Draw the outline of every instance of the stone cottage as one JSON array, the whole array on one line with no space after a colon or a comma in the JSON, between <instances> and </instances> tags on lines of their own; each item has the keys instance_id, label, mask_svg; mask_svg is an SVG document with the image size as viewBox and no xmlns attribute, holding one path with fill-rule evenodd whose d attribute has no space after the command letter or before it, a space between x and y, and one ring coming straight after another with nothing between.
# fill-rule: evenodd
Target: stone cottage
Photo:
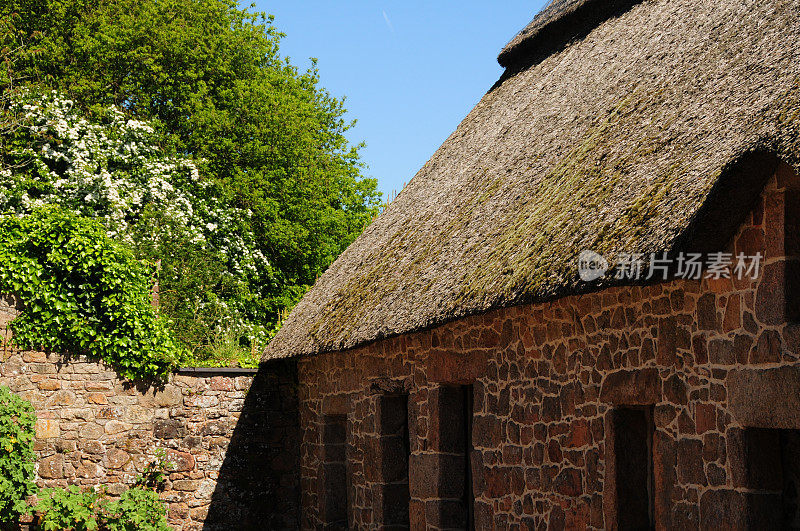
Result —
<instances>
[{"instance_id":1,"label":"stone cottage","mask_svg":"<svg viewBox=\"0 0 800 531\"><path fill-rule=\"evenodd\" d=\"M453 529L775 528L800 526L800 119L800 3L796 0L554 0L500 52L503 75L384 213L339 258L298 305L265 353L265 359L290 358L297 362L302 439L300 479L302 528Z\"/></svg>"}]
</instances>

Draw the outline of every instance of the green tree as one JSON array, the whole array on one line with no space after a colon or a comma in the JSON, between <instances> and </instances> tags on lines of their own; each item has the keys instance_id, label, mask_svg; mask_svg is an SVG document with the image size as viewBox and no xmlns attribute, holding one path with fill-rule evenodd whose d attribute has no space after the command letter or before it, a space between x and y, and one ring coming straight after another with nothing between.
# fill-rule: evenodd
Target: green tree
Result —
<instances>
[{"instance_id":1,"label":"green tree","mask_svg":"<svg viewBox=\"0 0 800 531\"><path fill-rule=\"evenodd\" d=\"M270 281L250 288L245 309L249 318L264 324L274 323L282 311L294 304L319 275L376 215L380 197L374 179L363 178L358 149L344 137L349 126L342 102L320 87L315 64L307 71L300 71L278 52L282 35L273 25L271 17L239 8L235 1L222 0L7 0L0 9L0 19L18 13L17 28L25 34L41 32L37 55L22 59L18 70L27 78L66 93L87 111L98 113L113 103L140 119L157 120L173 150L204 161L219 200L253 214L244 220L271 267Z\"/></svg>"},{"instance_id":2,"label":"green tree","mask_svg":"<svg viewBox=\"0 0 800 531\"><path fill-rule=\"evenodd\" d=\"M21 120L18 114L10 111L9 107L15 100L19 92L19 85L21 81L17 69L21 63L32 60L38 49L31 45L37 40L39 33L35 31L29 34L18 28L21 18L18 13L4 13L0 18L0 149L3 148L7 137L14 134ZM0 160L0 172L5 168Z\"/></svg>"}]
</instances>

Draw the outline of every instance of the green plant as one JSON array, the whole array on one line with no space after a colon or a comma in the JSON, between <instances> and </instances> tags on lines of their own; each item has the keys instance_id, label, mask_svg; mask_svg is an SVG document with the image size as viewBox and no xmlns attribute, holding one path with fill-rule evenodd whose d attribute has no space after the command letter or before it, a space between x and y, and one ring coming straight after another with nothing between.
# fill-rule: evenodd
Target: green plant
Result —
<instances>
[{"instance_id":1,"label":"green plant","mask_svg":"<svg viewBox=\"0 0 800 531\"><path fill-rule=\"evenodd\" d=\"M101 224L55 208L38 209L26 217L0 216L0 261L5 265L0 271L0 292L16 293L24 303L23 312L11 323L15 344L28 349L46 349L71 354L86 354L103 360L115 367L121 376L131 379L163 378L178 364L183 352L170 330L168 322L156 316L150 302L150 287L154 271L153 267L136 259L124 245L109 238Z\"/></svg>"},{"instance_id":2,"label":"green plant","mask_svg":"<svg viewBox=\"0 0 800 531\"><path fill-rule=\"evenodd\" d=\"M167 155L178 153L197 165L201 182L210 184L207 195L197 194L214 214L231 210L241 214L217 221L204 215L208 246L188 247L171 235L163 242L134 241L143 257L162 259L162 312L176 323L180 337L201 357L214 357L214 341L230 332L242 351L267 340L282 311L292 307L319 276L377 214L380 197L375 179L365 177L358 146L345 137L351 124L342 101L322 89L315 62L306 70L296 68L280 52L281 34L267 15L242 9L232 0L96 0L7 0L0 3L0 20L17 12L16 28L25 35L40 32L37 57L17 60L18 75L60 92L74 104L74 112L65 114L67 123L101 123L111 104L162 134L154 144ZM85 158L85 169L66 163L64 156L87 144L82 136L54 135L50 129L33 140L34 146L48 149L27 151L47 162L48 176L33 172L33 163L13 173L19 202L50 201L46 196L67 194L54 184L75 182L75 168L87 171L98 191L117 189L124 202L128 188L116 185L130 182L143 167L120 156ZM141 202L131 201L134 213L126 222L159 224L161 219L139 220ZM71 203L79 205L93 188L76 187ZM158 212L179 205L167 202L155 205ZM93 195L91 203L111 196ZM193 205L192 212L198 215L207 213ZM74 130L91 132L93 125ZM16 145L6 155L25 147Z\"/></svg>"},{"instance_id":3,"label":"green plant","mask_svg":"<svg viewBox=\"0 0 800 531\"><path fill-rule=\"evenodd\" d=\"M43 490L41 499L34 509L36 514L34 522L35 528L44 531L58 531L62 530L83 531L164 531L170 529L166 520L166 508L159 498L157 493L152 490L134 487L126 491L116 500L110 500L106 497L105 492L99 493L91 489L82 489L76 486L71 486L66 488L56 488Z\"/></svg>"},{"instance_id":4,"label":"green plant","mask_svg":"<svg viewBox=\"0 0 800 531\"><path fill-rule=\"evenodd\" d=\"M134 488L144 488L160 492L164 489L167 472L174 468L174 464L167 458L166 451L162 448L155 450L155 459L149 462L145 467L141 475L137 477L134 483Z\"/></svg>"},{"instance_id":5,"label":"green plant","mask_svg":"<svg viewBox=\"0 0 800 531\"><path fill-rule=\"evenodd\" d=\"M30 403L11 393L7 387L0 385L0 523L14 522L19 516L28 512L26 498L36 492L34 465L35 456L33 449L34 431L36 416Z\"/></svg>"},{"instance_id":6,"label":"green plant","mask_svg":"<svg viewBox=\"0 0 800 531\"><path fill-rule=\"evenodd\" d=\"M134 487L124 492L118 500L109 500L104 493L100 494L91 489L82 489L76 486L65 488L56 488L43 491L43 496L35 508L36 516L35 527L43 531L69 530L76 531L162 531L170 529L165 518L166 508L154 491Z\"/></svg>"},{"instance_id":7,"label":"green plant","mask_svg":"<svg viewBox=\"0 0 800 531\"><path fill-rule=\"evenodd\" d=\"M164 504L160 501L156 492L148 489L132 488L122 494L118 501L111 502L103 506L102 528L111 531L161 531L170 529L165 519L166 511Z\"/></svg>"},{"instance_id":8,"label":"green plant","mask_svg":"<svg viewBox=\"0 0 800 531\"><path fill-rule=\"evenodd\" d=\"M42 491L41 498L35 508L37 515L37 527L45 531L71 530L76 531L91 531L99 529L99 523L98 519L100 507L98 494L90 489L83 490L76 486L71 486L67 488L55 488Z\"/></svg>"}]
</instances>

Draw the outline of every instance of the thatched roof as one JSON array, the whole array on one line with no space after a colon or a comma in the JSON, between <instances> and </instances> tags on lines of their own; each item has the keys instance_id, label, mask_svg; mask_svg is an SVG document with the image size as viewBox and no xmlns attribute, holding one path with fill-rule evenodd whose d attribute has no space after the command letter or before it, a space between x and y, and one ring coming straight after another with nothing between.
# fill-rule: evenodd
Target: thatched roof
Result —
<instances>
[{"instance_id":1,"label":"thatched roof","mask_svg":"<svg viewBox=\"0 0 800 531\"><path fill-rule=\"evenodd\" d=\"M583 36L593 29L603 20L622 13L641 0L551 0L545 8L519 33L506 45L499 55L498 60L502 67L507 67L520 59L551 51L557 47L562 46L571 40Z\"/></svg>"},{"instance_id":2,"label":"thatched roof","mask_svg":"<svg viewBox=\"0 0 800 531\"><path fill-rule=\"evenodd\" d=\"M675 249L698 224L712 197L734 197L740 209L756 189L745 173L734 179L727 177L735 162L753 151L773 152L797 167L800 155L800 0L645 0L611 16L601 13L595 26L550 47L543 41L536 50L523 43L535 33L513 40L505 52L507 71L401 193L328 270L294 310L265 353L265 359L345 349L377 339L425 328L467 315L525 302L546 300L611 284L609 277L588 285L578 279L575 263L580 250L589 249L611 256L619 252L656 252ZM566 4L567 13L592 2L576 2Z\"/></svg>"}]
</instances>

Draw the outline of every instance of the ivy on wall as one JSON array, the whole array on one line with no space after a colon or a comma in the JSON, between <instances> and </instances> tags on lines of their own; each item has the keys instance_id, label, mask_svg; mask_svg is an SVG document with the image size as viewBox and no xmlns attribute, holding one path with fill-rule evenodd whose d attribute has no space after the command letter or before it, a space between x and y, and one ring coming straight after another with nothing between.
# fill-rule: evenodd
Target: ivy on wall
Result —
<instances>
[{"instance_id":1,"label":"ivy on wall","mask_svg":"<svg viewBox=\"0 0 800 531\"><path fill-rule=\"evenodd\" d=\"M20 348L86 355L103 360L113 366L121 376L132 380L163 379L181 360L184 352L170 330L166 320L157 316L150 303L150 287L155 274L152 265L137 260L129 249L108 237L104 226L97 222L54 207L38 209L26 217L2 216L0 223L0 292L17 294L23 304L22 312L11 324L15 342Z\"/></svg>"}]
</instances>

